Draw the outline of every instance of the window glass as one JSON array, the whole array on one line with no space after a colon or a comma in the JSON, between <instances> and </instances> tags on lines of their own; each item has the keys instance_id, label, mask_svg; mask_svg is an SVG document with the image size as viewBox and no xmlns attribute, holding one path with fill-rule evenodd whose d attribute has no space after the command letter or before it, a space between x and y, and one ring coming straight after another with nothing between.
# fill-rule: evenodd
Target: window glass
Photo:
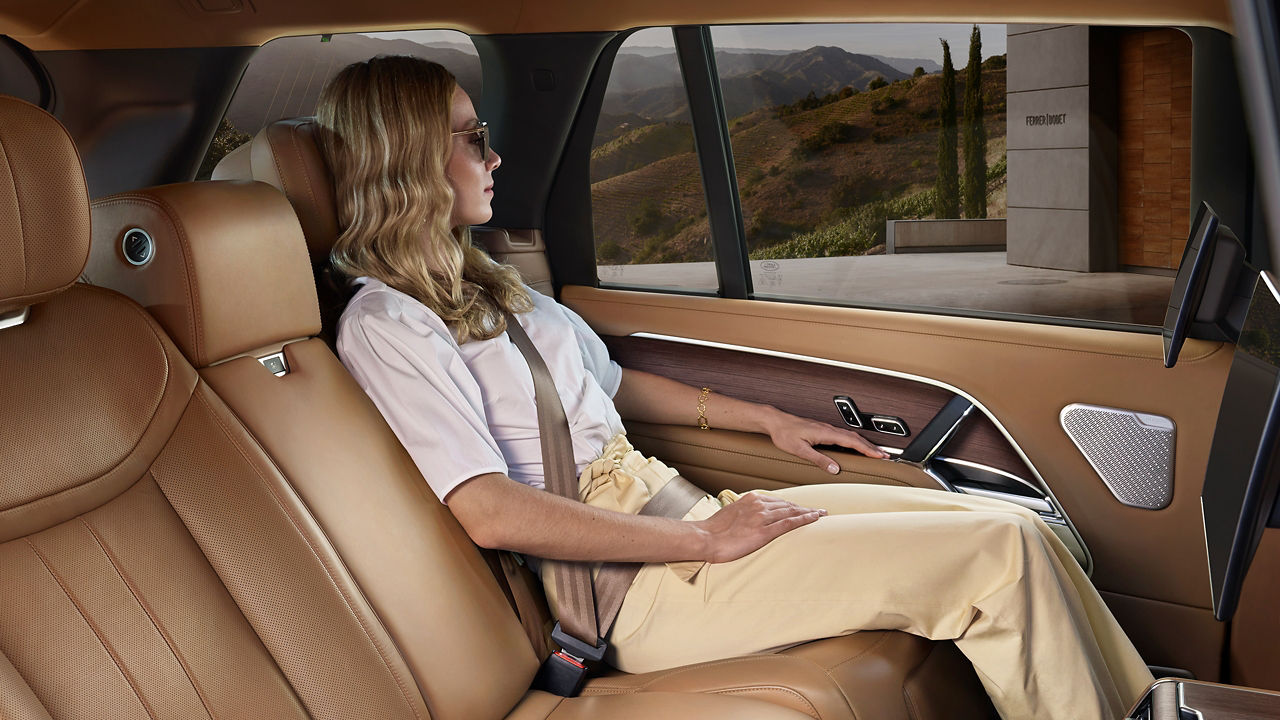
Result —
<instances>
[{"instance_id":1,"label":"window glass","mask_svg":"<svg viewBox=\"0 0 1280 720\"><path fill-rule=\"evenodd\" d=\"M477 101L481 88L481 69L478 55L469 36L454 30L425 30L400 32L317 35L280 38L267 43L256 52L246 69L197 175L197 179L208 179L214 167L226 154L247 142L263 127L280 119L313 115L321 90L326 82L347 65L379 55L413 55L440 63L456 76L461 87Z\"/></svg>"},{"instance_id":2,"label":"window glass","mask_svg":"<svg viewBox=\"0 0 1280 720\"><path fill-rule=\"evenodd\" d=\"M988 311L1159 325L1190 224L1191 40L1178 30L1014 25L861 24L715 27L711 32L731 135L755 296L820 300L863 305Z\"/></svg>"},{"instance_id":3,"label":"window glass","mask_svg":"<svg viewBox=\"0 0 1280 720\"><path fill-rule=\"evenodd\" d=\"M670 28L650 28L633 33L621 46L612 68L593 142L590 163L594 237L599 280L604 284L703 290L718 290L704 191L694 141L687 98Z\"/></svg>"}]
</instances>

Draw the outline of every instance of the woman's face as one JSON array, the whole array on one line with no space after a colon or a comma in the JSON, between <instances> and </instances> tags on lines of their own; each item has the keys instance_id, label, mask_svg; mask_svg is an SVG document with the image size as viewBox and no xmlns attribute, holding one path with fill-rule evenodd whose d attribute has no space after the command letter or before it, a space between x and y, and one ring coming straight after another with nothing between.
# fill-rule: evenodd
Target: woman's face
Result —
<instances>
[{"instance_id":1,"label":"woman's face","mask_svg":"<svg viewBox=\"0 0 1280 720\"><path fill-rule=\"evenodd\" d=\"M477 134L465 134L452 136L452 151L445 169L447 178L454 192L454 203L451 215L451 226L475 225L487 222L492 216L491 201L493 194L492 172L502 163L500 157L490 148L488 160L482 159L480 142ZM451 131L456 132L476 128L479 123L472 103L466 92L457 86L454 93L450 125Z\"/></svg>"}]
</instances>

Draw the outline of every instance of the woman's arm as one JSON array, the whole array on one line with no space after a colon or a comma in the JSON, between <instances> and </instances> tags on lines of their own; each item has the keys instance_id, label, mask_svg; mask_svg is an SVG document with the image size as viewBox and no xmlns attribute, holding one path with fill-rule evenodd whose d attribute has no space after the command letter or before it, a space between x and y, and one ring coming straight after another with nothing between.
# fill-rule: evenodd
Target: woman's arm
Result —
<instances>
[{"instance_id":1,"label":"woman's arm","mask_svg":"<svg viewBox=\"0 0 1280 720\"><path fill-rule=\"evenodd\" d=\"M832 473L840 471L838 464L812 447L817 444L837 445L852 449L870 457L885 458L889 456L858 434L823 423L794 416L771 406L752 403L713 393L709 395L706 404L707 423L714 428L753 432L769 435L777 447ZM614 398L615 406L624 418L648 423L697 425L699 389L664 377L641 371L624 369L621 384Z\"/></svg>"},{"instance_id":2,"label":"woman's arm","mask_svg":"<svg viewBox=\"0 0 1280 720\"><path fill-rule=\"evenodd\" d=\"M691 560L725 563L751 553L782 534L817 520L827 512L805 508L772 496L749 493L706 520L692 521L624 514L596 508L524 485L496 472L471 478L447 496L449 508L475 543L488 548L511 550L544 558L575 561L673 562Z\"/></svg>"}]
</instances>

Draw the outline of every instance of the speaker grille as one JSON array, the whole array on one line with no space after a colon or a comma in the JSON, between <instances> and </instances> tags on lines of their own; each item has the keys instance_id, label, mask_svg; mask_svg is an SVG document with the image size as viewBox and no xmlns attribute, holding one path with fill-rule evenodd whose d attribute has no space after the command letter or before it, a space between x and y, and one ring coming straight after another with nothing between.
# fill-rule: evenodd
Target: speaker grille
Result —
<instances>
[{"instance_id":1,"label":"speaker grille","mask_svg":"<svg viewBox=\"0 0 1280 720\"><path fill-rule=\"evenodd\" d=\"M1175 424L1168 418L1120 409L1080 404L1065 406L1060 414L1060 421L1065 431L1116 498L1125 505L1152 510L1165 508L1172 500L1175 439Z\"/></svg>"}]
</instances>

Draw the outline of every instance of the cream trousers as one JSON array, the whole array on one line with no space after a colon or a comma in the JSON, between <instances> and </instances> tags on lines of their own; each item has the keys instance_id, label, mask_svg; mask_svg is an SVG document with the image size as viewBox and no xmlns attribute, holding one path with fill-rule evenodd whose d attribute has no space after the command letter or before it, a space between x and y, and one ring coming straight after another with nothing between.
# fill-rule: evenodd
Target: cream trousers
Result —
<instances>
[{"instance_id":1,"label":"cream trousers","mask_svg":"<svg viewBox=\"0 0 1280 720\"><path fill-rule=\"evenodd\" d=\"M933 639L953 641L973 665L1002 718L1119 719L1154 679L1068 549L1034 512L1010 503L926 489L873 485L831 484L790 488L770 493L804 506L827 509L829 516L786 534L745 558L722 564L648 564L633 582L610 635L610 663L625 672L644 672L773 649L861 630L898 630ZM580 480L586 502L632 513L675 471L634 451L619 435ZM707 497L685 519L708 517L720 503ZM733 493L723 493L719 502L733 501Z\"/></svg>"}]
</instances>

